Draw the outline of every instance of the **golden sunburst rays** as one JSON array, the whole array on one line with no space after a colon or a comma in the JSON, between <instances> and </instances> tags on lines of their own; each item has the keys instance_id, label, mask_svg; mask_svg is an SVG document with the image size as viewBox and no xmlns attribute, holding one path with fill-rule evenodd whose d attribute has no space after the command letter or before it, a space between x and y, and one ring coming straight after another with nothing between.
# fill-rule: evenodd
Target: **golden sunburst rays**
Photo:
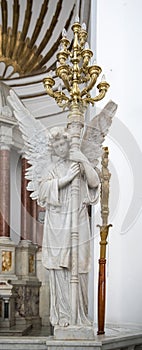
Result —
<instances>
[{"instance_id":1,"label":"golden sunburst rays","mask_svg":"<svg viewBox=\"0 0 142 350\"><path fill-rule=\"evenodd\" d=\"M51 0L43 0L40 6L39 12L32 32L31 37L27 37L29 28L32 24L32 15L33 5L35 0L26 0L26 5L22 28L20 32L18 29L20 18L20 5L19 0L13 0L12 18L12 26L8 28L8 12L9 8L8 4L11 0L1 0L1 13L2 23L0 26L0 58L1 72L0 79L10 79L17 76L25 76L32 75L46 71L48 62L58 49L61 37L61 31L58 35L55 42L54 41L48 50L48 43L52 36L55 27L59 20L63 4L63 0L59 0L56 2L53 15L48 22L47 29L43 31L43 35L38 46L36 42L41 35L44 22L49 9L49 4ZM72 16L73 18L75 4L74 3L65 23L65 27L67 31L71 24ZM55 62L52 62L51 66L55 66Z\"/></svg>"}]
</instances>

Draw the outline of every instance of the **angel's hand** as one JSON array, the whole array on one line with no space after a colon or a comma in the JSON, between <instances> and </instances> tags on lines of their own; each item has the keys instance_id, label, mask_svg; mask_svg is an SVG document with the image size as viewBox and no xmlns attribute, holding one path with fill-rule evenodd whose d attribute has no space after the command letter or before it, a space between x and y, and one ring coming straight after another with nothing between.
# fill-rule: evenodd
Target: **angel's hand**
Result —
<instances>
[{"instance_id":1,"label":"angel's hand","mask_svg":"<svg viewBox=\"0 0 142 350\"><path fill-rule=\"evenodd\" d=\"M80 167L78 163L72 163L67 173L67 175L66 175L69 181L69 182L73 180L75 177L80 171Z\"/></svg>"},{"instance_id":2,"label":"angel's hand","mask_svg":"<svg viewBox=\"0 0 142 350\"><path fill-rule=\"evenodd\" d=\"M69 184L79 173L80 171L80 167L78 163L72 163L70 167L67 172L66 176L63 176L65 177L59 179L58 184L59 188L62 188Z\"/></svg>"},{"instance_id":3,"label":"angel's hand","mask_svg":"<svg viewBox=\"0 0 142 350\"><path fill-rule=\"evenodd\" d=\"M71 150L70 153L70 160L80 163L84 164L82 163L85 163L83 162L88 163L88 160L84 154L79 150Z\"/></svg>"}]
</instances>

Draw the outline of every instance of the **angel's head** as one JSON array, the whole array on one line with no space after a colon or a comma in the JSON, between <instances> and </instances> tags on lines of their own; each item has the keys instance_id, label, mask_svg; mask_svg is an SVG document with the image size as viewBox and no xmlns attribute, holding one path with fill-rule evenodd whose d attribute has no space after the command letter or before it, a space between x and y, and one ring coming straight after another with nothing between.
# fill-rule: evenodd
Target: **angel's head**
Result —
<instances>
[{"instance_id":1,"label":"angel's head","mask_svg":"<svg viewBox=\"0 0 142 350\"><path fill-rule=\"evenodd\" d=\"M51 151L52 155L55 155L61 158L68 158L70 146L71 140L70 135L66 132L65 128L61 127L55 127L50 130L49 145L49 147Z\"/></svg>"}]
</instances>

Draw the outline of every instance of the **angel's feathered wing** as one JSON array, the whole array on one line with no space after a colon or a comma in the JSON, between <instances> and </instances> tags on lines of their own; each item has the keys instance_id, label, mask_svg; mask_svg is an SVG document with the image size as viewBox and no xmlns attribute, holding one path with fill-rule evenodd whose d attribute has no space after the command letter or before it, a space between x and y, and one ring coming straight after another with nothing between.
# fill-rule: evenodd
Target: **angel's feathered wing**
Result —
<instances>
[{"instance_id":1,"label":"angel's feathered wing","mask_svg":"<svg viewBox=\"0 0 142 350\"><path fill-rule=\"evenodd\" d=\"M117 104L110 100L107 104L99 114L93 118L87 126L82 139L81 146L81 150L85 155L94 167L96 167L98 163L98 159L102 154L102 145L106 135L107 135L110 126L112 122L112 118L113 118L116 112L117 108Z\"/></svg>"},{"instance_id":2,"label":"angel's feathered wing","mask_svg":"<svg viewBox=\"0 0 142 350\"><path fill-rule=\"evenodd\" d=\"M35 119L33 115L29 111L20 100L19 98L13 90L10 90L9 97L8 95L7 99L14 111L14 115L18 121L20 130L21 130L22 136L24 140L24 146L25 144L24 151L25 157L28 161L31 166L27 169L25 178L26 177L29 181L27 189L32 192L30 196L33 199L38 199L38 185L43 175L43 170L51 163L49 150L48 149L48 138L50 134L41 122Z\"/></svg>"}]
</instances>

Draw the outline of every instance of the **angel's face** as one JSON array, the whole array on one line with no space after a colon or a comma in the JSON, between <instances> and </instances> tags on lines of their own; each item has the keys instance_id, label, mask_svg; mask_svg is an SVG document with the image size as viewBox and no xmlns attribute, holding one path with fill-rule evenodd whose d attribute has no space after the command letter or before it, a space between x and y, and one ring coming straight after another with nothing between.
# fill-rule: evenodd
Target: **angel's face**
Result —
<instances>
[{"instance_id":1,"label":"angel's face","mask_svg":"<svg viewBox=\"0 0 142 350\"><path fill-rule=\"evenodd\" d=\"M53 147L55 154L61 158L67 158L69 154L69 146L68 141L67 141L63 138L60 139L55 141L54 142Z\"/></svg>"}]
</instances>

